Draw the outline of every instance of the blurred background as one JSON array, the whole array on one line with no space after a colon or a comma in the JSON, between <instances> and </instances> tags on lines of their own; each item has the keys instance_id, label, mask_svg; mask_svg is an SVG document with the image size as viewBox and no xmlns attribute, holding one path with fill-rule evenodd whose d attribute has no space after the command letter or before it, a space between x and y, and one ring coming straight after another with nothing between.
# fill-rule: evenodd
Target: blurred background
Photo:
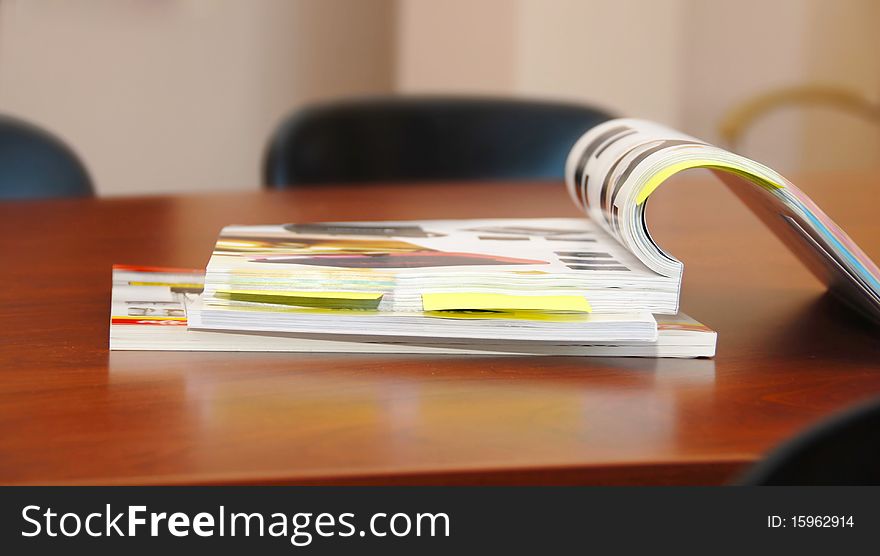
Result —
<instances>
[{"instance_id":1,"label":"blurred background","mask_svg":"<svg viewBox=\"0 0 880 556\"><path fill-rule=\"evenodd\" d=\"M725 118L763 95L791 87L821 87L816 104L785 103L744 127L737 150L789 174L876 166L880 145L880 126L868 116L821 103L829 88L872 104L880 90L879 33L880 3L873 0L442 0L80 0L0 0L0 113L20 117L51 131L69 144L84 161L100 196L259 188L261 160L269 137L285 115L310 103L353 96L407 93L456 93L561 100L603 107L617 114L654 119L710 141L721 142Z\"/></svg>"}]
</instances>

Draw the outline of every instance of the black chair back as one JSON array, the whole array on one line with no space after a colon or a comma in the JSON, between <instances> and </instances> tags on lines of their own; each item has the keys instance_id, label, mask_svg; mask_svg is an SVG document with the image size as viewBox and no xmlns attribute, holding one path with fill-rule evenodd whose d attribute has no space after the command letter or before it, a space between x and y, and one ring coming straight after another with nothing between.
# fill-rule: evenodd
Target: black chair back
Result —
<instances>
[{"instance_id":1,"label":"black chair back","mask_svg":"<svg viewBox=\"0 0 880 556\"><path fill-rule=\"evenodd\" d=\"M579 105L504 99L440 97L389 97L345 101L309 107L294 113L281 124L271 139L264 162L264 184L269 187L340 182L509 179L514 180L562 178L566 156L575 141L588 129L613 117L602 110Z\"/></svg>"},{"instance_id":2,"label":"black chair back","mask_svg":"<svg viewBox=\"0 0 880 556\"><path fill-rule=\"evenodd\" d=\"M833 416L785 443L746 473L737 483L746 485L880 485L880 398Z\"/></svg>"},{"instance_id":3,"label":"black chair back","mask_svg":"<svg viewBox=\"0 0 880 556\"><path fill-rule=\"evenodd\" d=\"M0 200L60 197L86 197L94 194L92 183L84 166L76 155L63 141L44 130L16 118L0 115Z\"/></svg>"}]
</instances>

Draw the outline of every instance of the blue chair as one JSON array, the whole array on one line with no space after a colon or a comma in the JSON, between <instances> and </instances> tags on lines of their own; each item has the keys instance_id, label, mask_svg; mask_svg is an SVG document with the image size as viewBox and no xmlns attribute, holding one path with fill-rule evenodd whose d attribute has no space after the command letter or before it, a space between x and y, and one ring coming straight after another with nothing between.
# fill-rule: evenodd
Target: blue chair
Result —
<instances>
[{"instance_id":1,"label":"blue chair","mask_svg":"<svg viewBox=\"0 0 880 556\"><path fill-rule=\"evenodd\" d=\"M84 166L76 155L63 141L44 130L21 120L6 116L0 116L0 200L63 197L86 197L94 195L92 183Z\"/></svg>"},{"instance_id":2,"label":"blue chair","mask_svg":"<svg viewBox=\"0 0 880 556\"><path fill-rule=\"evenodd\" d=\"M401 96L348 100L307 107L288 116L273 134L266 152L263 169L264 185L271 188L344 182L460 180L504 179L509 180L558 179L563 177L565 159L572 145L586 130L613 117L604 111L584 105L489 98Z\"/></svg>"}]
</instances>

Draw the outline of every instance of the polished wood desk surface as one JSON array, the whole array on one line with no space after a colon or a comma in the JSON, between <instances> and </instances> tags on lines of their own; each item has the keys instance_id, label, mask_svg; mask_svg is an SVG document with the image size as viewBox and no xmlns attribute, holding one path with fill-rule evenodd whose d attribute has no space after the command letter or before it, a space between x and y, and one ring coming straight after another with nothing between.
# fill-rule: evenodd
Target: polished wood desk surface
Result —
<instances>
[{"instance_id":1,"label":"polished wood desk surface","mask_svg":"<svg viewBox=\"0 0 880 556\"><path fill-rule=\"evenodd\" d=\"M718 356L713 360L662 360L627 358L408 356L306 354L107 352L111 263L203 267L222 225L327 220L554 216L577 215L560 184L446 183L423 185L342 186L292 192L223 193L169 197L0 203L0 331L0 483L142 483L717 483L727 481L777 443L829 413L880 392L880 334L838 306L791 254L713 177L696 173L664 186L650 203L652 229L662 245L686 262L682 308L719 331ZM880 219L875 212L879 179L868 175L825 175L797 181L876 259L880 258Z\"/></svg>"}]
</instances>

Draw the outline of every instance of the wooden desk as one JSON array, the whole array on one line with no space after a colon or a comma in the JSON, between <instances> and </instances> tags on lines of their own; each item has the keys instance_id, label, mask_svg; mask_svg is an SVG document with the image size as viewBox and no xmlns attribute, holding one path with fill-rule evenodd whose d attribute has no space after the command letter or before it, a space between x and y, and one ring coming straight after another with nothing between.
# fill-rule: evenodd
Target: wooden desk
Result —
<instances>
[{"instance_id":1,"label":"wooden desk","mask_svg":"<svg viewBox=\"0 0 880 556\"><path fill-rule=\"evenodd\" d=\"M719 331L718 357L713 360L684 360L287 354L111 353L107 350L111 263L204 267L221 225L318 220L577 215L560 184L444 184L413 186L337 187L315 190L102 200L0 203L0 483L716 483L726 481L776 443L831 412L880 392L880 335L822 296L823 288L721 185L708 175L695 174L664 187L651 204L653 227L661 243L686 262L683 308ZM880 258L880 220L875 213L878 179L864 175L814 177L798 181L875 259Z\"/></svg>"}]
</instances>

